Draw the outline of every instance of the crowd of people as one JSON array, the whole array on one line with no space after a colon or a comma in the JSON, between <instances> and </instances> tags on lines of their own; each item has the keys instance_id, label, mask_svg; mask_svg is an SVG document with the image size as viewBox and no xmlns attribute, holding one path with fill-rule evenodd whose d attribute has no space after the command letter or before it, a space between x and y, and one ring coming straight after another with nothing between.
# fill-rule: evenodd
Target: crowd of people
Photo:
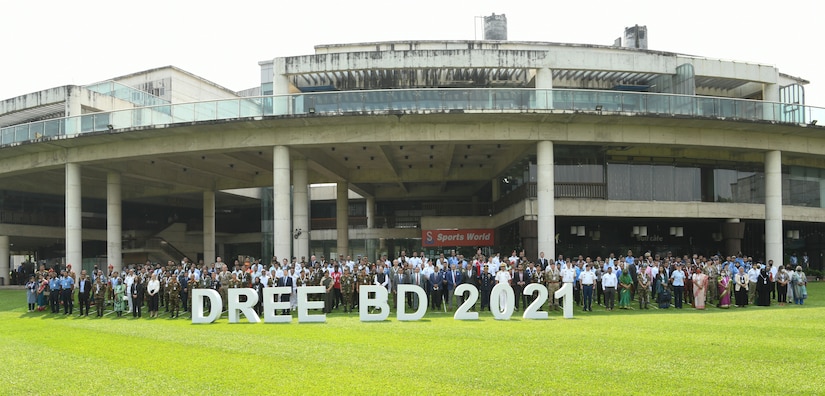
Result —
<instances>
[{"instance_id":1,"label":"crowd of people","mask_svg":"<svg viewBox=\"0 0 825 396\"><path fill-rule=\"evenodd\" d=\"M553 294L566 283L572 285L574 302L585 312L592 311L595 304L609 311L633 308L638 301L638 309L681 309L686 305L703 310L709 303L721 308L779 304L803 304L807 296L807 279L801 267L788 268L755 262L748 256L681 256L644 254L636 258L630 250L626 255L602 257L565 257L561 255L554 261L544 257L543 251L537 261L527 260L523 251L504 258L499 252L487 258L479 250L471 259L452 252L429 258L424 253L403 251L391 261L386 255L371 263L366 257L329 259L314 256L279 260L276 256L267 264L249 257L227 264L219 257L211 265L193 263L186 257L181 262L151 263L131 266L118 273L110 265L107 272L96 267L89 273L82 269L77 282L70 263L63 271L41 267L26 283L28 311L48 311L54 314L73 315L76 303L80 316L88 316L93 305L97 318L113 313L117 318L131 313L132 317L158 317L162 306L171 319L192 311L192 289L212 289L220 293L226 312L228 288L253 288L261 297L255 308L261 314L264 288L277 286L291 288L291 293L279 297L291 307L279 313L289 315L296 305L297 288L307 286L323 286L327 293L313 297L324 300L324 312L351 312L359 305L359 288L364 285L381 285L393 296L393 308L401 297L408 308L417 310L420 303L416 294L398 295L398 285L409 284L424 288L431 310L453 311L464 301L464 296L454 296L455 288L463 284L474 285L480 292L479 310L490 310L491 291L496 284L507 283L514 289L516 310L525 309L535 297L521 294L529 284L539 283L548 289L547 310L559 310L561 302Z\"/></svg>"}]
</instances>

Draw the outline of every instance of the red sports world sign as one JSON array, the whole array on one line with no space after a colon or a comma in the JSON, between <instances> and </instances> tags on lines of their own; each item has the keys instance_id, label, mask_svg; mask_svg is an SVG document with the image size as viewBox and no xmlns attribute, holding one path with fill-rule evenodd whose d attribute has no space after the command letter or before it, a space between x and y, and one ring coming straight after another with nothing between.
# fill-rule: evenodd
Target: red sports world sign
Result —
<instances>
[{"instance_id":1,"label":"red sports world sign","mask_svg":"<svg viewBox=\"0 0 825 396\"><path fill-rule=\"evenodd\" d=\"M494 229L449 229L447 230L422 230L422 246L494 246Z\"/></svg>"}]
</instances>

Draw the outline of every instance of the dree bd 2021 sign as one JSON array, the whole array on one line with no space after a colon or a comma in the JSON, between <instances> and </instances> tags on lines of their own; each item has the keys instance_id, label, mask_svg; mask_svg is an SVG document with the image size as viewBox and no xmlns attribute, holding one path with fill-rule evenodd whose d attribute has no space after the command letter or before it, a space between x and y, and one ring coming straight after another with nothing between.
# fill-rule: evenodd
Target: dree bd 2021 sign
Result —
<instances>
[{"instance_id":1,"label":"dree bd 2021 sign","mask_svg":"<svg viewBox=\"0 0 825 396\"><path fill-rule=\"evenodd\" d=\"M427 296L423 288L416 285L401 284L397 288L398 296L396 310L396 318L400 321L414 321L422 319L428 306ZM360 286L359 316L362 322L387 320L390 313L387 289L379 285ZM260 323L261 319L253 308L259 301L259 295L251 288L228 288L228 315L229 323L239 323L241 314L251 323ZM210 289L196 289L192 291L193 304L192 323L212 323L221 315L222 299L217 291ZM271 287L263 289L263 303L264 323L291 323L293 315L278 315L277 311L290 309L290 301L280 301L280 295L291 293L291 287ZM299 323L309 323L326 322L326 314L310 314L309 309L323 309L324 301L310 301L308 295L319 294L323 296L326 292L324 286L297 287L297 307ZM516 296L512 288L508 283L498 284L491 290L490 307L495 320L509 320L513 314ZM454 296L462 296L466 293L464 304L460 305L454 315L454 320L478 320L478 312L469 312L470 307L474 306L478 299L479 291L474 285L464 284L455 288ZM529 284L523 291L524 295L537 295L534 300L523 313L523 319L548 319L548 312L538 310L547 301L548 295L547 288L539 284ZM563 314L565 318L573 318L572 284L567 283L553 294L555 298L563 298ZM405 308L405 298L408 294L416 294L419 300L419 305L417 311L408 313ZM204 302L207 298L210 302L212 309L207 315L204 311ZM240 302L240 296L246 296L246 301ZM374 308L377 312L369 313Z\"/></svg>"}]
</instances>

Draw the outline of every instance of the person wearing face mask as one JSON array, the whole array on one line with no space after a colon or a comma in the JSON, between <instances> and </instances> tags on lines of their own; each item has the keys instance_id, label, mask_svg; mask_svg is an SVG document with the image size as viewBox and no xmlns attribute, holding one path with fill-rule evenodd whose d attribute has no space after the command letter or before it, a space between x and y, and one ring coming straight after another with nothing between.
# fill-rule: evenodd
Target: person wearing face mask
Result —
<instances>
[{"instance_id":1,"label":"person wearing face mask","mask_svg":"<svg viewBox=\"0 0 825 396\"><path fill-rule=\"evenodd\" d=\"M791 276L791 284L793 285L794 297L794 303L797 304L802 305L807 297L807 287L806 289L807 281L806 274L802 270L802 266L797 266L795 272Z\"/></svg>"}]
</instances>

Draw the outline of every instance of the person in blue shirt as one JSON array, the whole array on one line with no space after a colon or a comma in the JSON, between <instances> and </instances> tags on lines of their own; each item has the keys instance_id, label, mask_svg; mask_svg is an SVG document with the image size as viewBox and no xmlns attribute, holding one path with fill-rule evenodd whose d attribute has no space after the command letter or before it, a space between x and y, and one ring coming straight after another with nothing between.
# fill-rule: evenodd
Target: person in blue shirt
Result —
<instances>
[{"instance_id":1,"label":"person in blue shirt","mask_svg":"<svg viewBox=\"0 0 825 396\"><path fill-rule=\"evenodd\" d=\"M74 284L74 279L68 275L66 271L62 271L62 277L60 281L61 292L61 296L64 306L64 315L71 315L73 312L73 300L72 295Z\"/></svg>"},{"instance_id":2,"label":"person in blue shirt","mask_svg":"<svg viewBox=\"0 0 825 396\"><path fill-rule=\"evenodd\" d=\"M681 309L683 300L683 294L686 276L682 269L682 264L677 262L676 269L671 273L670 277L671 283L673 287L674 301L674 305L676 309Z\"/></svg>"},{"instance_id":3,"label":"person in blue shirt","mask_svg":"<svg viewBox=\"0 0 825 396\"><path fill-rule=\"evenodd\" d=\"M49 302L52 314L56 314L59 313L60 301L60 281L57 277L57 274L54 272L50 272L49 287Z\"/></svg>"}]
</instances>

